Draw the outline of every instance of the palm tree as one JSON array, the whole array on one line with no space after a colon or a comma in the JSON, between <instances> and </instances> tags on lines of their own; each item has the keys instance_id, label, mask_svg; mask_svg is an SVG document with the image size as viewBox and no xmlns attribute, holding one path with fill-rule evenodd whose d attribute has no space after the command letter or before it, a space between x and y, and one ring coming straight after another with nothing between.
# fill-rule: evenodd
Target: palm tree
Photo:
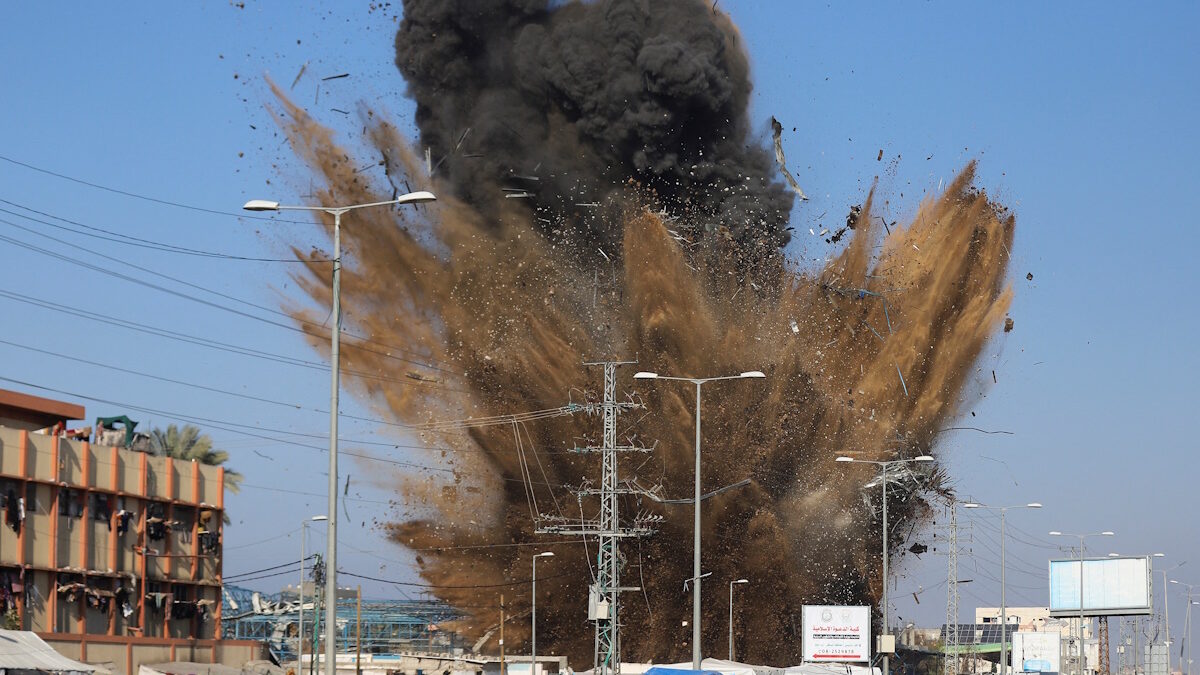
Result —
<instances>
[{"instance_id":1,"label":"palm tree","mask_svg":"<svg viewBox=\"0 0 1200 675\"><path fill-rule=\"evenodd\" d=\"M165 431L158 428L153 429L150 434L152 451L157 455L170 457L174 459L189 461L193 460L208 465L222 465L230 458L227 452L213 448L211 438L206 434L202 434L197 426L185 425L181 428L171 423ZM226 468L224 473L225 477L225 487L235 493L239 492L243 476L239 472Z\"/></svg>"}]
</instances>

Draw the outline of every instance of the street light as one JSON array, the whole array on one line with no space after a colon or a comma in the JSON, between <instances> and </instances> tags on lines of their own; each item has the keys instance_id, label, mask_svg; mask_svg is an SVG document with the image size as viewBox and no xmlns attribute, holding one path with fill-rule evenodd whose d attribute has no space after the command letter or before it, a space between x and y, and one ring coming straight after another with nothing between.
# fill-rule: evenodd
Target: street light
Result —
<instances>
[{"instance_id":1,"label":"street light","mask_svg":"<svg viewBox=\"0 0 1200 675\"><path fill-rule=\"evenodd\" d=\"M1171 644L1169 632L1169 605L1167 591L1168 580L1167 573L1176 569L1186 564L1185 560L1172 567L1161 571L1164 579L1163 588L1163 597L1164 595L1163 605L1164 613L1163 622L1165 630L1165 644L1167 653L1167 670L1171 673L1170 664L1170 644Z\"/></svg>"},{"instance_id":2,"label":"street light","mask_svg":"<svg viewBox=\"0 0 1200 675\"><path fill-rule=\"evenodd\" d=\"M750 584L750 579L739 579L736 581L730 581L730 661L733 661L733 584Z\"/></svg>"},{"instance_id":3,"label":"street light","mask_svg":"<svg viewBox=\"0 0 1200 675\"><path fill-rule=\"evenodd\" d=\"M1169 583L1179 585L1187 589L1188 606L1185 615L1185 626L1184 630L1185 634L1184 640L1188 643L1188 664L1189 666L1188 675L1191 675L1190 670L1190 666L1192 658L1190 617L1191 611L1190 606L1194 603L1192 599L1192 589L1200 584L1187 584L1171 579Z\"/></svg>"},{"instance_id":4,"label":"street light","mask_svg":"<svg viewBox=\"0 0 1200 675\"><path fill-rule=\"evenodd\" d=\"M886 487L888 482L887 471L890 466L913 462L933 462L934 458L928 455L921 455L915 458L881 461L863 460L841 455L835 459L836 462L873 464L880 467L880 480L882 487L882 585L881 611L882 617L882 635L888 635L887 583L888 575L887 493ZM889 675L889 657L885 654L881 660L882 675Z\"/></svg>"},{"instance_id":5,"label":"street light","mask_svg":"<svg viewBox=\"0 0 1200 675\"><path fill-rule=\"evenodd\" d=\"M700 557L701 535L701 467L700 441L701 419L701 386L705 383L719 380L764 378L765 374L760 371L746 371L738 375L703 378L693 378L665 376L652 372L643 371L635 374L633 379L642 380L669 380L690 382L696 385L695 431L694 517L693 594L692 645L692 670L701 670L701 572Z\"/></svg>"},{"instance_id":6,"label":"street light","mask_svg":"<svg viewBox=\"0 0 1200 675\"><path fill-rule=\"evenodd\" d=\"M336 675L336 649L337 627L336 617L337 535L337 505L338 479L337 464L338 442L338 411L340 364L340 331L341 327L340 294L341 261L340 238L341 215L353 210L372 207L419 203L435 201L436 197L426 190L406 194L392 200L353 205L331 207L282 205L278 202L265 200L252 200L245 203L243 209L250 211L280 211L289 210L322 212L334 216L334 246L332 286L331 375L330 438L328 481L328 537L326 567L326 620L325 675Z\"/></svg>"},{"instance_id":7,"label":"street light","mask_svg":"<svg viewBox=\"0 0 1200 675\"><path fill-rule=\"evenodd\" d=\"M1022 505L1005 506L999 507L986 505L974 502L969 502L963 505L966 509L980 509L1000 511L1001 575L1001 640L1000 663L1001 672L1005 673L1008 669L1008 659L1007 640L1008 630L1006 608L1006 570L1005 547L1005 528L1006 512L1010 509L1042 509L1042 503L1033 502Z\"/></svg>"},{"instance_id":8,"label":"street light","mask_svg":"<svg viewBox=\"0 0 1200 675\"><path fill-rule=\"evenodd\" d=\"M547 551L537 554L532 557L532 584L531 595L532 601L531 622L532 642L531 651L531 671L530 675L537 675L536 625L536 563L539 558L554 557L554 552Z\"/></svg>"},{"instance_id":9,"label":"street light","mask_svg":"<svg viewBox=\"0 0 1200 675\"><path fill-rule=\"evenodd\" d=\"M1079 675L1085 675L1086 663L1086 653L1083 634L1084 624L1084 541L1087 536L1114 536L1114 532L1106 530L1101 532L1091 533L1066 533L1058 531L1051 531L1048 535L1055 536L1078 537L1080 544L1079 550L1080 560L1079 575L1080 579L1079 608Z\"/></svg>"},{"instance_id":10,"label":"street light","mask_svg":"<svg viewBox=\"0 0 1200 675\"><path fill-rule=\"evenodd\" d=\"M328 520L326 515L316 515L302 522L301 527L300 579L298 589L299 610L298 623L298 643L297 672L303 672L304 634L304 596L303 591L306 554L306 540L308 523Z\"/></svg>"}]
</instances>

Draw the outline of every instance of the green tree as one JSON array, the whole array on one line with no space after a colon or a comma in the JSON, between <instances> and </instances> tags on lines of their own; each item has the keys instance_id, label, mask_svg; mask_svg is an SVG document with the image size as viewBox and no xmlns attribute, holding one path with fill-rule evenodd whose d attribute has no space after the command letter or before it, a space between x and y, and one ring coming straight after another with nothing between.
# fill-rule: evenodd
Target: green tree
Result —
<instances>
[{"instance_id":1,"label":"green tree","mask_svg":"<svg viewBox=\"0 0 1200 675\"><path fill-rule=\"evenodd\" d=\"M150 433L151 447L156 455L165 456L184 461L197 461L203 464L217 466L225 464L229 457L227 452L213 448L212 439L206 434L202 434L197 426L185 425L181 428L171 423L164 432L161 428L154 428ZM243 475L231 469L225 467L225 487L235 493L239 492Z\"/></svg>"}]
</instances>

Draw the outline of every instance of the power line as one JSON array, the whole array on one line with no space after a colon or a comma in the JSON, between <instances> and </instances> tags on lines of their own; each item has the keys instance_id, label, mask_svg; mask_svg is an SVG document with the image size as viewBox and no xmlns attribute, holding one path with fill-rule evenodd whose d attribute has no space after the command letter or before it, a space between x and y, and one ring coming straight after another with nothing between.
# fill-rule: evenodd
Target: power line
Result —
<instances>
[{"instance_id":1,"label":"power line","mask_svg":"<svg viewBox=\"0 0 1200 675\"><path fill-rule=\"evenodd\" d=\"M230 353L316 370L327 371L330 367L325 364L200 337L107 316L57 303L0 289L0 297L58 312L134 331ZM342 368L343 373L357 377L409 386L418 386L460 393L475 393L468 390L458 389L425 380L404 379L346 368Z\"/></svg>"},{"instance_id":2,"label":"power line","mask_svg":"<svg viewBox=\"0 0 1200 675\"><path fill-rule=\"evenodd\" d=\"M244 577L258 574L278 569L284 567L288 567L299 564L300 560L294 560L288 562L260 569L235 574L223 575L221 580L226 581L235 580L240 577ZM319 555L314 553L302 559L306 561L319 557Z\"/></svg>"},{"instance_id":3,"label":"power line","mask_svg":"<svg viewBox=\"0 0 1200 675\"><path fill-rule=\"evenodd\" d=\"M327 452L329 448L254 433L231 427L242 427L254 429L259 427L231 422L197 417L100 398L49 387L6 377L0 375L0 380L32 388L120 407L145 413L159 415L189 423L200 423L216 429L323 452ZM339 449L340 454L389 464L422 470L450 473L455 473L452 469L427 466L409 462L386 459Z\"/></svg>"},{"instance_id":4,"label":"power line","mask_svg":"<svg viewBox=\"0 0 1200 675\"><path fill-rule=\"evenodd\" d=\"M161 199L106 186L52 171L0 155L0 160L40 173L93 188L128 197L150 202L204 213L256 220L262 220L287 223L311 224L311 221L302 221L252 215L243 213L222 211Z\"/></svg>"},{"instance_id":5,"label":"power line","mask_svg":"<svg viewBox=\"0 0 1200 675\"><path fill-rule=\"evenodd\" d=\"M205 306L234 314L249 319L302 334L310 337L315 335L304 328L273 320L211 301L157 284L92 264L0 234L0 240L8 242L16 246L131 283L195 302ZM460 375L456 372L382 351L368 348L354 343L352 347L368 353L455 376ZM0 223L4 223L24 230L28 229L4 219L0 219ZM41 235L58 242L73 246L69 243L46 235ZM303 322L307 325L316 325L309 322ZM180 283L186 283L175 279L171 279Z\"/></svg>"},{"instance_id":6,"label":"power line","mask_svg":"<svg viewBox=\"0 0 1200 675\"><path fill-rule=\"evenodd\" d=\"M308 444L255 433L231 427L259 428L250 425L190 416L174 412L155 409L100 398L40 385L11 378L0 376L0 380L31 388L120 407L150 414L160 415L183 422L205 424L209 427L241 435L328 453L328 447ZM410 462L387 459L345 450L338 450L342 455L414 469L455 474L455 469L428 466ZM553 483L531 482L534 484L560 488L570 488L574 486ZM529 482L516 478L500 476L501 480L512 482ZM345 439L349 442L358 442L351 439Z\"/></svg>"},{"instance_id":7,"label":"power line","mask_svg":"<svg viewBox=\"0 0 1200 675\"><path fill-rule=\"evenodd\" d=\"M124 259L101 255L102 254L90 250L66 240L53 237L43 232L39 232L34 229L20 225L14 222L0 219L0 221L22 230L65 246L70 246L85 252L92 257L103 258L107 261L140 271L147 274L178 283L183 286L214 295L219 298L233 301L238 304L245 305L253 309L273 313L278 316L306 325L313 328L320 328L324 329L326 325L311 322L301 318L294 317L288 313L278 310L273 307L262 305L225 293L218 292L209 287L181 279L177 276L166 274L129 262ZM399 352L412 353L412 350L399 346L386 344L386 342L380 342L361 335L356 335L347 331L343 331L344 335L358 341L383 347ZM30 244L20 243L16 240L11 240L18 245L26 248L57 257L62 261L74 264L84 264L84 267L107 274L106 270L82 263L80 263L73 258L65 258ZM428 369L449 372L450 375L457 375L456 372L446 371L442 369L435 368L431 365L418 363ZM45 222L22 215L27 220L31 220L37 222ZM445 365L456 365L446 362L439 362L435 359L433 363L439 363ZM12 213L4 209L0 209L4 213ZM295 330L295 328L286 325L287 328ZM0 202L5 202L5 199L0 199ZM53 223L47 223L47 225L53 225Z\"/></svg>"},{"instance_id":8,"label":"power line","mask_svg":"<svg viewBox=\"0 0 1200 675\"><path fill-rule=\"evenodd\" d=\"M358 574L339 569L338 574L360 579L403 586L435 589L456 590L499 588L527 585L531 583L531 579L523 579L515 581L492 584L454 585L441 585L412 582L407 582L385 579ZM561 573L553 575L542 577L543 581L570 576L570 573Z\"/></svg>"},{"instance_id":9,"label":"power line","mask_svg":"<svg viewBox=\"0 0 1200 675\"><path fill-rule=\"evenodd\" d=\"M115 243L164 252L211 258L243 261L300 263L313 262L333 262L329 260L308 260L301 258L268 258L244 256L190 248L127 235L82 223L25 206L0 197L0 202L26 211L82 228L89 231L82 231L29 216L18 212L0 208L0 212L22 218L68 232Z\"/></svg>"}]
</instances>

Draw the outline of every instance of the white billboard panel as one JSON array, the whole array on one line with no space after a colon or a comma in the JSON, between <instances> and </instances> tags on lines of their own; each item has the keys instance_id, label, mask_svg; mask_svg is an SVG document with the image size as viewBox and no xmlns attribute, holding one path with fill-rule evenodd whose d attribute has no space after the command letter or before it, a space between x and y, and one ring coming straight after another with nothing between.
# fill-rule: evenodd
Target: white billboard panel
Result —
<instances>
[{"instance_id":1,"label":"white billboard panel","mask_svg":"<svg viewBox=\"0 0 1200 675\"><path fill-rule=\"evenodd\" d=\"M804 605L802 614L803 628L803 660L807 662L868 662L870 658L871 624L870 608L866 606L824 606Z\"/></svg>"},{"instance_id":2,"label":"white billboard panel","mask_svg":"<svg viewBox=\"0 0 1200 675\"><path fill-rule=\"evenodd\" d=\"M1151 615L1151 565L1149 557L1111 557L1082 560L1083 614L1092 616L1111 615ZM1070 560L1051 560L1049 564L1050 614L1054 617L1078 616L1080 609L1080 559Z\"/></svg>"},{"instance_id":3,"label":"white billboard panel","mask_svg":"<svg viewBox=\"0 0 1200 675\"><path fill-rule=\"evenodd\" d=\"M1012 633L1012 663L1014 671L1023 672L1045 672L1056 673L1061 672L1061 634L1057 632L1041 632L1020 631Z\"/></svg>"}]
</instances>

